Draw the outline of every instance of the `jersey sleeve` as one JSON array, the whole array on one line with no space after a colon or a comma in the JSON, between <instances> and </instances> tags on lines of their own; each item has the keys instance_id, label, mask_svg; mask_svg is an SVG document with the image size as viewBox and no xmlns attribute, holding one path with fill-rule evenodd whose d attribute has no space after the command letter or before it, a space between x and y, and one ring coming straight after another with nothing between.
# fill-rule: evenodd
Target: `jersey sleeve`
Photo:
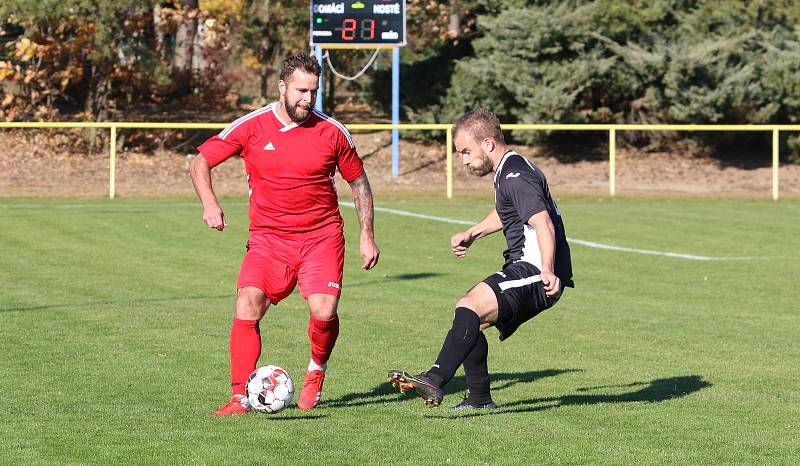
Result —
<instances>
[{"instance_id":1,"label":"jersey sleeve","mask_svg":"<svg viewBox=\"0 0 800 466\"><path fill-rule=\"evenodd\" d=\"M218 165L233 156L241 154L246 146L248 126L247 124L238 124L234 122L223 130L220 134L212 137L199 146L198 150L201 156L205 158L211 167Z\"/></svg>"},{"instance_id":2,"label":"jersey sleeve","mask_svg":"<svg viewBox=\"0 0 800 466\"><path fill-rule=\"evenodd\" d=\"M345 129L336 132L337 135L336 140L337 166L341 174L345 181L351 182L362 175L364 171L363 167L363 163L358 154L351 136Z\"/></svg>"},{"instance_id":3,"label":"jersey sleeve","mask_svg":"<svg viewBox=\"0 0 800 466\"><path fill-rule=\"evenodd\" d=\"M519 171L517 177L510 171L508 172L511 176L504 180L504 187L516 210L520 218L523 222L527 223L533 215L548 210L548 204L543 187L536 173L530 169L524 170Z\"/></svg>"}]
</instances>

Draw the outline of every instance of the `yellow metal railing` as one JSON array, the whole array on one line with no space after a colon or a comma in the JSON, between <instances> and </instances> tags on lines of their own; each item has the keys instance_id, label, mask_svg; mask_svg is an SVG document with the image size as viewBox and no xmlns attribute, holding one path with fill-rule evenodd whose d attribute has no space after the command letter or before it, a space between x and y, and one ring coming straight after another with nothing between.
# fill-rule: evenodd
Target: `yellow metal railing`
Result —
<instances>
[{"instance_id":1,"label":"yellow metal railing","mask_svg":"<svg viewBox=\"0 0 800 466\"><path fill-rule=\"evenodd\" d=\"M613 197L616 193L616 131L717 131L750 132L755 131L772 132L772 196L775 201L779 198L779 131L791 131L800 132L800 125L718 125L708 124L686 125L596 124L504 124L502 130L559 131L607 131L609 135L609 194ZM116 143L117 129L224 129L228 123L161 123L139 122L0 122L0 129L5 128L108 128L110 132L109 153L109 197L114 199L116 187ZM442 130L446 132L446 193L448 198L452 198L453 190L453 166L451 124L351 124L346 126L351 130Z\"/></svg>"}]
</instances>

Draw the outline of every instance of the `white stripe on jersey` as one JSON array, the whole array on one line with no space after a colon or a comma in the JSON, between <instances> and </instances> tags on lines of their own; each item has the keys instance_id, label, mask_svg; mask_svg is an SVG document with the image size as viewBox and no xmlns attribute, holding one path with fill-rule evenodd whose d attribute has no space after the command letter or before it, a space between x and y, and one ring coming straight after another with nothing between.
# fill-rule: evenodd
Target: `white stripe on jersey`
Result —
<instances>
[{"instance_id":1,"label":"white stripe on jersey","mask_svg":"<svg viewBox=\"0 0 800 466\"><path fill-rule=\"evenodd\" d=\"M249 113L239 118L232 123L222 131L219 135L220 139L224 139L238 126L246 121L259 115L267 112L272 110L272 103L266 106Z\"/></svg>"},{"instance_id":2,"label":"white stripe on jersey","mask_svg":"<svg viewBox=\"0 0 800 466\"><path fill-rule=\"evenodd\" d=\"M499 282L498 285L502 291L512 288L516 288L539 282L541 281L540 275L533 276L515 280L511 280L503 282Z\"/></svg>"},{"instance_id":3,"label":"white stripe on jersey","mask_svg":"<svg viewBox=\"0 0 800 466\"><path fill-rule=\"evenodd\" d=\"M346 137L351 147L351 148L355 148L354 142L348 130L340 123L331 117L325 114L314 109L313 111L316 115L325 120L333 124L339 128L343 133Z\"/></svg>"},{"instance_id":4,"label":"white stripe on jersey","mask_svg":"<svg viewBox=\"0 0 800 466\"><path fill-rule=\"evenodd\" d=\"M522 249L522 256L518 259L532 264L541 270L542 268L542 263L541 252L539 248L537 232L531 225L525 223L523 226L524 243Z\"/></svg>"}]
</instances>

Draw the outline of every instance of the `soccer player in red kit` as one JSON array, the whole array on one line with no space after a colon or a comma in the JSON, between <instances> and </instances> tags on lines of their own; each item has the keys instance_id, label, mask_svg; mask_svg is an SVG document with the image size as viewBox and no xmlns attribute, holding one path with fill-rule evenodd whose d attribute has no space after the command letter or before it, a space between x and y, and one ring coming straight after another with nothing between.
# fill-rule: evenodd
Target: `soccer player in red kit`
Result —
<instances>
[{"instance_id":1,"label":"soccer player in red kit","mask_svg":"<svg viewBox=\"0 0 800 466\"><path fill-rule=\"evenodd\" d=\"M303 298L307 300L310 313L308 332L311 348L311 357L297 405L302 410L312 409L319 403L327 364L339 332L337 309L342 283L344 256L343 220L339 212L334 182L336 168L351 187L360 225L360 251L364 269L372 269L378 262L379 250L374 240L372 194L368 179L349 132L339 122L314 109L321 67L314 59L302 52L287 58L283 63L279 83L279 100L236 120L220 133L202 144L190 167L193 184L204 209L203 219L209 227L221 231L228 225L212 187L211 169L232 156L239 155L244 159L249 187L250 234L237 281L238 296L230 336L230 368L232 400L211 414L220 416L244 413L251 410L245 396L246 379L255 368L261 353L260 321L271 304L277 304L299 286Z\"/></svg>"}]
</instances>

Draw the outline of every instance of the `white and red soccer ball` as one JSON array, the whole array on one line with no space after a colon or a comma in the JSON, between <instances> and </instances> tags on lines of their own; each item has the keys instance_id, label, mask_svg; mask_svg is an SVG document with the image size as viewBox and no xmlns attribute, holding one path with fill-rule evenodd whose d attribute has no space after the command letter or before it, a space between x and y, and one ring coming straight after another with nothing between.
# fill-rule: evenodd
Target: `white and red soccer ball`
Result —
<instances>
[{"instance_id":1,"label":"white and red soccer ball","mask_svg":"<svg viewBox=\"0 0 800 466\"><path fill-rule=\"evenodd\" d=\"M294 393L294 385L292 380L287 371L280 367L273 365L268 365L256 369L249 377L246 386L246 393L247 399L253 410L265 413L275 413L287 407L291 404Z\"/></svg>"}]
</instances>

